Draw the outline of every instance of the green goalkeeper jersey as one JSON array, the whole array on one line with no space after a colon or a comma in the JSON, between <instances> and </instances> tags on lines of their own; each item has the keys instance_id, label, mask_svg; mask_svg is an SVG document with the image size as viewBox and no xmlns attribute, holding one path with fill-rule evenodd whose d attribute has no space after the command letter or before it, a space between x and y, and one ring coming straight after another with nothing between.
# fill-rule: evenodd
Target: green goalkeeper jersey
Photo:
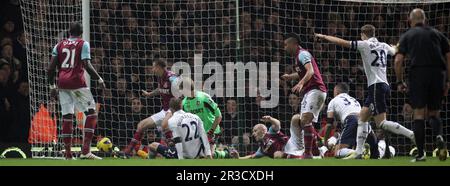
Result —
<instances>
[{"instance_id":1,"label":"green goalkeeper jersey","mask_svg":"<svg viewBox=\"0 0 450 186\"><path fill-rule=\"evenodd\" d=\"M207 132L212 128L215 118L221 116L221 112L217 105L211 98L207 93L200 91L196 91L195 93L195 97L191 98L187 97L184 98L182 102L183 108L184 111L195 114L195 115L199 116L202 121L204 126L205 132ZM221 132L219 124L215 129L214 134L217 134Z\"/></svg>"}]
</instances>

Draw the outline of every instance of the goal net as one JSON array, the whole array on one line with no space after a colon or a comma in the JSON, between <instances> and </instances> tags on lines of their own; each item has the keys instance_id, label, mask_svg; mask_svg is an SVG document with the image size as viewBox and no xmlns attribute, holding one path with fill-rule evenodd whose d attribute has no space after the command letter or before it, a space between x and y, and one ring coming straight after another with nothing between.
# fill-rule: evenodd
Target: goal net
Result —
<instances>
[{"instance_id":1,"label":"goal net","mask_svg":"<svg viewBox=\"0 0 450 186\"><path fill-rule=\"evenodd\" d=\"M275 74L270 65L279 66L279 75L292 72L293 59L287 56L283 50L284 34L293 32L301 36L301 45L310 51L316 59L328 89L327 103L332 98L334 85L339 82L347 82L351 87L351 94L362 103L366 94L366 81L360 56L356 52L327 43L314 41L313 33L323 33L338 36L348 40L360 39L359 28L365 24L373 24L377 29L377 40L396 45L400 35L408 29L408 13L416 6L425 10L429 24L448 36L450 29L450 3L442 1L424 1L406 0L402 1L380 0L353 1L307 0L299 2L280 0L253 0L249 1L225 0L210 1L202 0L164 0L146 1L112 0L108 1L90 0L89 32L93 65L105 80L107 86L106 90L90 87L96 99L99 116L96 135L109 137L117 147L123 148L132 138L138 122L161 110L161 101L159 97L147 98L140 96L140 90L155 90L158 81L152 71L152 60L159 58L165 59L174 71L182 61L189 65L192 78L199 77L203 80L199 86L208 84L206 80L214 74L221 78L212 85L216 90L213 99L219 104L223 117L221 125L223 132L219 139L220 144L237 147L241 154L248 154L256 151L257 145L251 135L252 126L259 123L262 116L270 115L281 120L283 132L289 134L289 120L298 110L302 98L290 91L295 82L280 81L276 93L268 97L261 88L260 76L263 72L260 67L266 66L270 74ZM59 136L61 132L61 117L58 103L50 99L46 73L52 47L62 38L66 37L69 23L82 20L82 0L41 0L37 1L21 0L22 12L27 41L27 53L31 102L32 128L29 139L33 146L33 157L61 157L62 141ZM412 130L412 112L405 95L396 91L392 57L387 60L388 78L392 88L391 97L387 101L389 106L388 119L398 122ZM412 147L410 141L401 136L391 135L390 141L400 155L406 155ZM84 113L76 113L73 145L80 148ZM245 77L239 78L240 68L229 74L225 73L227 64L237 64L240 61L247 67ZM449 135L448 118L448 104L444 104L441 115L444 123L444 133ZM156 130L149 130L143 143L159 140L161 136ZM272 108L261 108L262 102L277 97L278 103ZM316 127L319 132L326 119L326 104ZM427 128L427 151L433 148L431 130ZM234 76L231 94L227 94L230 75ZM272 78L267 78L268 86L278 85Z\"/></svg>"}]
</instances>

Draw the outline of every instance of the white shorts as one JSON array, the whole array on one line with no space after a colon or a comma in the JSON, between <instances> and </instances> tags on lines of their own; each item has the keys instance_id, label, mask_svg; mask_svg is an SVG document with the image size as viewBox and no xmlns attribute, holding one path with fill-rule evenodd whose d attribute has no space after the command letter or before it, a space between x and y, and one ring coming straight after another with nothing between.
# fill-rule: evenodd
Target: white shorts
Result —
<instances>
[{"instance_id":1,"label":"white shorts","mask_svg":"<svg viewBox=\"0 0 450 186\"><path fill-rule=\"evenodd\" d=\"M154 114L151 116L150 117L155 123L156 126L159 127L162 125L162 122L167 113L167 112L171 112L168 110L161 110L161 111L155 114Z\"/></svg>"},{"instance_id":2,"label":"white shorts","mask_svg":"<svg viewBox=\"0 0 450 186\"><path fill-rule=\"evenodd\" d=\"M291 136L286 144L284 149L284 153L288 155L298 156L302 156L304 152L305 147L304 144L304 134L303 130L300 130L299 125L295 125L291 124L290 128L290 132Z\"/></svg>"},{"instance_id":3,"label":"white shorts","mask_svg":"<svg viewBox=\"0 0 450 186\"><path fill-rule=\"evenodd\" d=\"M82 112L86 112L90 109L96 110L96 105L91 92L89 88L85 87L83 88L76 89L74 90L64 89L60 89L59 92L59 103L60 101L62 115L70 114L74 114L75 112L75 107L78 111Z\"/></svg>"},{"instance_id":4,"label":"white shorts","mask_svg":"<svg viewBox=\"0 0 450 186\"><path fill-rule=\"evenodd\" d=\"M301 103L301 114L304 113L311 113L314 115L313 122L317 122L326 98L326 93L316 89L315 89L308 91L304 96Z\"/></svg>"}]
</instances>

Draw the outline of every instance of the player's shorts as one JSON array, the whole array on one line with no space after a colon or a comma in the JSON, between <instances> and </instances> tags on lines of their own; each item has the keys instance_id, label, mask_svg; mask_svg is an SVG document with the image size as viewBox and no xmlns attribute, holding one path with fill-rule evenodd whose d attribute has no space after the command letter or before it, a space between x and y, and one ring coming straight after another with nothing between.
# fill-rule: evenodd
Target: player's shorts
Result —
<instances>
[{"instance_id":1,"label":"player's shorts","mask_svg":"<svg viewBox=\"0 0 450 186\"><path fill-rule=\"evenodd\" d=\"M151 116L149 117L156 123L154 124L158 127L162 125L162 122L166 115L169 110L161 110L161 111L155 114L154 114Z\"/></svg>"},{"instance_id":2,"label":"player's shorts","mask_svg":"<svg viewBox=\"0 0 450 186\"><path fill-rule=\"evenodd\" d=\"M178 159L177 152L175 147L170 147L163 145L159 144L157 148L157 152L163 156L164 157L168 159Z\"/></svg>"},{"instance_id":3,"label":"player's shorts","mask_svg":"<svg viewBox=\"0 0 450 186\"><path fill-rule=\"evenodd\" d=\"M389 98L390 92L390 88L388 84L384 83L377 83L373 84L368 87L367 96L364 103L364 106L369 108L373 116L383 113L387 112L387 105L386 100L390 99Z\"/></svg>"},{"instance_id":4,"label":"player's shorts","mask_svg":"<svg viewBox=\"0 0 450 186\"><path fill-rule=\"evenodd\" d=\"M301 113L311 113L314 115L313 122L317 122L319 116L325 101L326 97L326 93L321 91L317 89L312 89L305 94L302 100L300 109Z\"/></svg>"},{"instance_id":5,"label":"player's shorts","mask_svg":"<svg viewBox=\"0 0 450 186\"><path fill-rule=\"evenodd\" d=\"M445 82L446 72L440 69L430 68L417 68L410 71L408 87L409 98L412 108L425 108L425 106L430 110L437 110L441 109L444 90L445 90Z\"/></svg>"},{"instance_id":6,"label":"player's shorts","mask_svg":"<svg viewBox=\"0 0 450 186\"><path fill-rule=\"evenodd\" d=\"M345 118L345 124L342 130L341 136L339 138L337 143L340 144L345 144L349 146L350 148L356 145L356 141L358 122L358 116L356 115L350 115Z\"/></svg>"},{"instance_id":7,"label":"player's shorts","mask_svg":"<svg viewBox=\"0 0 450 186\"><path fill-rule=\"evenodd\" d=\"M59 103L60 101L62 115L70 114L74 114L75 112L75 107L78 111L82 112L86 112L90 109L96 110L95 102L93 98L92 94L89 88L85 87L84 88L74 89L75 90L65 89L59 89Z\"/></svg>"}]
</instances>

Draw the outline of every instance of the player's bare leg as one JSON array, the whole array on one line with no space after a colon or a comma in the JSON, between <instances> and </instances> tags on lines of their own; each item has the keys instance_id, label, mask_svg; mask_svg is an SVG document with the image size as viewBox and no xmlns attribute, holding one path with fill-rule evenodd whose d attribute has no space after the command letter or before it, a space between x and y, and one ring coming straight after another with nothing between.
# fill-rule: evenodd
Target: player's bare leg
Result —
<instances>
[{"instance_id":1,"label":"player's bare leg","mask_svg":"<svg viewBox=\"0 0 450 186\"><path fill-rule=\"evenodd\" d=\"M304 132L305 152L303 156L306 159L311 159L313 156L312 151L313 145L313 141L314 133L312 123L313 117L314 119L313 113L307 112L309 113L302 113L301 117L300 124L301 127Z\"/></svg>"},{"instance_id":2,"label":"player's bare leg","mask_svg":"<svg viewBox=\"0 0 450 186\"><path fill-rule=\"evenodd\" d=\"M143 136L143 132L147 130L149 128L153 128L156 126L155 123L151 117L149 117L143 120L138 123L137 129L131 141L124 151L125 154L123 155L130 156L131 156L131 152L134 147L141 141Z\"/></svg>"},{"instance_id":3,"label":"player's bare leg","mask_svg":"<svg viewBox=\"0 0 450 186\"><path fill-rule=\"evenodd\" d=\"M103 159L95 155L90 152L90 148L93 137L97 123L97 115L94 109L89 109L86 113L85 111L86 119L84 129L83 128L84 136L83 141L82 152L80 156L80 159L98 159L96 160Z\"/></svg>"},{"instance_id":4,"label":"player's bare leg","mask_svg":"<svg viewBox=\"0 0 450 186\"><path fill-rule=\"evenodd\" d=\"M71 148L72 142L73 124L73 114L67 114L63 116L62 132L61 136L63 139L65 151L65 158L69 160L72 159L72 155Z\"/></svg>"}]
</instances>

